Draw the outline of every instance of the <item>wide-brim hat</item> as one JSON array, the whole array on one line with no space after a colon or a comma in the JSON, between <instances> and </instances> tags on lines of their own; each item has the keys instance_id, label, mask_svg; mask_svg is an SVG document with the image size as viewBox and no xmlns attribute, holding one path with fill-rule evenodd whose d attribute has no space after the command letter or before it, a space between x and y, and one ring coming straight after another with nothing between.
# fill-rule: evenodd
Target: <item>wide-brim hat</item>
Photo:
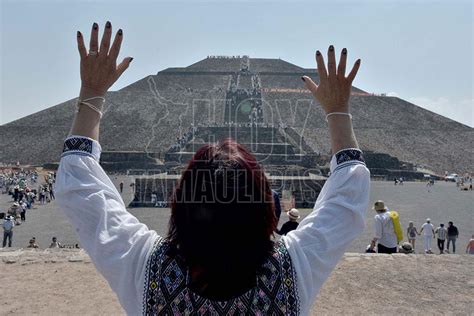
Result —
<instances>
[{"instance_id":1,"label":"wide-brim hat","mask_svg":"<svg viewBox=\"0 0 474 316\"><path fill-rule=\"evenodd\" d=\"M299 211L297 209L293 208L288 212L288 215L290 219L298 219L300 218Z\"/></svg>"},{"instance_id":2,"label":"wide-brim hat","mask_svg":"<svg viewBox=\"0 0 474 316\"><path fill-rule=\"evenodd\" d=\"M372 209L376 211L383 211L383 210L387 211L388 209L385 205L384 201L380 200L377 200L374 204L373 208Z\"/></svg>"},{"instance_id":3,"label":"wide-brim hat","mask_svg":"<svg viewBox=\"0 0 474 316\"><path fill-rule=\"evenodd\" d=\"M18 207L19 205L19 203L18 202L15 202L14 201L13 206Z\"/></svg>"}]
</instances>

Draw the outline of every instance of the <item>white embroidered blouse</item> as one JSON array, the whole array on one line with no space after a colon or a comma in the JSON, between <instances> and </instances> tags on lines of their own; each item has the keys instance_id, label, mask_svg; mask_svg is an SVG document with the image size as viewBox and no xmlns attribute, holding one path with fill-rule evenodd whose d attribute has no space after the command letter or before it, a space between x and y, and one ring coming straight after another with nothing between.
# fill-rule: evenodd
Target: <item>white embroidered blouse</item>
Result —
<instances>
[{"instance_id":1,"label":"white embroidered blouse","mask_svg":"<svg viewBox=\"0 0 474 316\"><path fill-rule=\"evenodd\" d=\"M82 246L87 251L96 267L109 283L128 315L142 315L144 306L145 274L146 264L156 240L161 236L141 223L127 211L119 192L99 164L101 148L98 142L81 136L71 136L66 139L56 181L56 198L60 206L75 228ZM319 195L313 211L302 221L297 229L281 237L288 251L296 274L300 311L301 315L308 315L319 290L351 242L364 228L369 196L369 172L358 149L345 149L335 154L332 158L330 168L331 174Z\"/></svg>"}]
</instances>

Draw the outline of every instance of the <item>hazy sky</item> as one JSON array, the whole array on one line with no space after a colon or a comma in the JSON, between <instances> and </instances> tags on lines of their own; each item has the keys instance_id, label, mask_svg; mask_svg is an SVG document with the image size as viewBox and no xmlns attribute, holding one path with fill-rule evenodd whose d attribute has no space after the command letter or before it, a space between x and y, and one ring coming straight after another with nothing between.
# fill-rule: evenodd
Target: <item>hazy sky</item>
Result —
<instances>
[{"instance_id":1,"label":"hazy sky","mask_svg":"<svg viewBox=\"0 0 474 316\"><path fill-rule=\"evenodd\" d=\"M134 60L130 68L111 90L115 90L166 68L187 66L209 55L248 55L252 57L281 58L302 67L315 67L314 54L316 49L325 50L332 43L338 50L347 46L351 62L357 57L362 58L362 65L354 85L369 92L390 93L433 111L474 127L473 72L473 4L469 1L313 1L309 2L235 1L183 1L179 2L137 1L1 1L1 56L0 125L78 96L80 86L79 71L79 59L76 46L76 31L81 30L88 40L91 23L98 22L102 28L106 21L110 20L115 30L119 27L125 31L121 57L133 56Z\"/></svg>"}]
</instances>

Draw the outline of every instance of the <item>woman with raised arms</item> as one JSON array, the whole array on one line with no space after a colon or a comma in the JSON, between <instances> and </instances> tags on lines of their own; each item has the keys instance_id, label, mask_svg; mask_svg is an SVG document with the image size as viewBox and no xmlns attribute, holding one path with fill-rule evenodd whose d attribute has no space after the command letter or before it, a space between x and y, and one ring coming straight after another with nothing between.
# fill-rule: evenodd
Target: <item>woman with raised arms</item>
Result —
<instances>
[{"instance_id":1,"label":"woman with raised arms","mask_svg":"<svg viewBox=\"0 0 474 316\"><path fill-rule=\"evenodd\" d=\"M319 80L319 86L306 76L301 78L326 113L332 148L331 174L320 193L312 213L302 220L298 228L275 242L272 236L277 224L270 184L256 158L244 147L230 139L203 146L196 153L185 169L172 197L169 230L167 236L161 236L140 222L127 211L119 193L99 163L101 148L99 141L99 129L106 92L130 65L132 58L128 56L116 65L124 35L121 29L116 33L112 43L112 25L107 22L99 45L99 26L94 22L88 50L81 32L77 33L82 85L78 102L78 109L70 133L65 142L56 182L57 200L76 230L82 245L117 295L122 306L129 315L148 314L179 314L288 315L309 314L318 292L352 240L363 230L366 209L368 205L369 173L353 132L349 102L352 83L360 65L360 59L356 62L349 74L345 75L347 50L343 49L337 66L334 46L329 46L327 69L321 52L316 52Z\"/></svg>"}]
</instances>

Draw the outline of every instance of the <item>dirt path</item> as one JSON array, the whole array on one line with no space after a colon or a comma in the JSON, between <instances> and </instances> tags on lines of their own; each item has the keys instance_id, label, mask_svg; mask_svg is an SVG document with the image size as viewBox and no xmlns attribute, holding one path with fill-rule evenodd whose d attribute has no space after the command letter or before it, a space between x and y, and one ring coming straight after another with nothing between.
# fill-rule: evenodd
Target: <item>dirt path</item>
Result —
<instances>
[{"instance_id":1,"label":"dirt path","mask_svg":"<svg viewBox=\"0 0 474 316\"><path fill-rule=\"evenodd\" d=\"M324 286L313 309L313 315L430 315L434 314L469 315L474 311L474 278L472 271L474 256L462 255L380 255L346 254ZM3 286L0 315L124 315L117 299L104 280L98 273L84 252L74 250L53 252L47 251L30 251L21 250L14 252L0 251L0 279Z\"/></svg>"}]
</instances>

